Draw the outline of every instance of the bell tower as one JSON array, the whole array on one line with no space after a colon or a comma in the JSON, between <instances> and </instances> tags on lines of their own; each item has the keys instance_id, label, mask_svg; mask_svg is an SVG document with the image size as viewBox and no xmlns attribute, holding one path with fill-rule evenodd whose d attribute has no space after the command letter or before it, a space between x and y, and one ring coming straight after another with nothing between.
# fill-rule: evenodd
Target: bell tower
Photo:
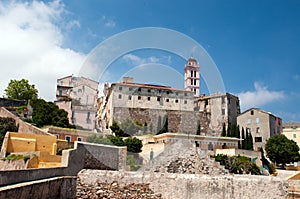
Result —
<instances>
[{"instance_id":1,"label":"bell tower","mask_svg":"<svg viewBox=\"0 0 300 199\"><path fill-rule=\"evenodd\" d=\"M194 92L194 96L197 97L199 96L200 92L200 67L196 59L192 57L190 57L187 62L184 68L185 76L185 90Z\"/></svg>"}]
</instances>

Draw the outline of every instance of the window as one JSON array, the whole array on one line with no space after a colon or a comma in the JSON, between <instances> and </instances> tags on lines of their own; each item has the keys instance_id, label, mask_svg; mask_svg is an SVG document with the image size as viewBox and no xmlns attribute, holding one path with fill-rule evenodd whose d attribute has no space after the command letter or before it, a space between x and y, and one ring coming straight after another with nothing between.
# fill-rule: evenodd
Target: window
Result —
<instances>
[{"instance_id":1,"label":"window","mask_svg":"<svg viewBox=\"0 0 300 199\"><path fill-rule=\"evenodd\" d=\"M184 104L187 104L187 100L184 100Z\"/></svg>"},{"instance_id":2,"label":"window","mask_svg":"<svg viewBox=\"0 0 300 199\"><path fill-rule=\"evenodd\" d=\"M141 96L138 96L138 100L141 100Z\"/></svg>"},{"instance_id":3,"label":"window","mask_svg":"<svg viewBox=\"0 0 300 199\"><path fill-rule=\"evenodd\" d=\"M230 104L230 98L228 98L228 104Z\"/></svg>"},{"instance_id":4,"label":"window","mask_svg":"<svg viewBox=\"0 0 300 199\"><path fill-rule=\"evenodd\" d=\"M160 97L157 97L157 101L160 101Z\"/></svg>"},{"instance_id":5,"label":"window","mask_svg":"<svg viewBox=\"0 0 300 199\"><path fill-rule=\"evenodd\" d=\"M254 111L252 109L250 114L253 115L254 115Z\"/></svg>"},{"instance_id":6,"label":"window","mask_svg":"<svg viewBox=\"0 0 300 199\"><path fill-rule=\"evenodd\" d=\"M255 142L262 142L262 137L255 137Z\"/></svg>"},{"instance_id":7,"label":"window","mask_svg":"<svg viewBox=\"0 0 300 199\"><path fill-rule=\"evenodd\" d=\"M122 87L119 87L120 92L122 89Z\"/></svg>"},{"instance_id":8,"label":"window","mask_svg":"<svg viewBox=\"0 0 300 199\"><path fill-rule=\"evenodd\" d=\"M194 79L194 85L198 85L196 83L196 79Z\"/></svg>"},{"instance_id":9,"label":"window","mask_svg":"<svg viewBox=\"0 0 300 199\"><path fill-rule=\"evenodd\" d=\"M82 137L77 137L77 141L82 141Z\"/></svg>"},{"instance_id":10,"label":"window","mask_svg":"<svg viewBox=\"0 0 300 199\"><path fill-rule=\"evenodd\" d=\"M71 137L69 136L65 136L65 140L68 140L66 141L71 142Z\"/></svg>"},{"instance_id":11,"label":"window","mask_svg":"<svg viewBox=\"0 0 300 199\"><path fill-rule=\"evenodd\" d=\"M119 93L118 98L121 99L122 97L121 93L120 95Z\"/></svg>"},{"instance_id":12,"label":"window","mask_svg":"<svg viewBox=\"0 0 300 199\"><path fill-rule=\"evenodd\" d=\"M222 104L226 103L225 102L225 97L223 95L221 99L222 99Z\"/></svg>"},{"instance_id":13,"label":"window","mask_svg":"<svg viewBox=\"0 0 300 199\"><path fill-rule=\"evenodd\" d=\"M141 88L138 88L138 91L141 91Z\"/></svg>"},{"instance_id":14,"label":"window","mask_svg":"<svg viewBox=\"0 0 300 199\"><path fill-rule=\"evenodd\" d=\"M256 129L256 133L260 133L260 127L257 127Z\"/></svg>"},{"instance_id":15,"label":"window","mask_svg":"<svg viewBox=\"0 0 300 199\"><path fill-rule=\"evenodd\" d=\"M193 77L193 71L191 71L191 77Z\"/></svg>"},{"instance_id":16,"label":"window","mask_svg":"<svg viewBox=\"0 0 300 199\"><path fill-rule=\"evenodd\" d=\"M256 122L257 124L261 121L260 120L259 118L256 118Z\"/></svg>"},{"instance_id":17,"label":"window","mask_svg":"<svg viewBox=\"0 0 300 199\"><path fill-rule=\"evenodd\" d=\"M132 91L132 87L129 87L129 91Z\"/></svg>"},{"instance_id":18,"label":"window","mask_svg":"<svg viewBox=\"0 0 300 199\"><path fill-rule=\"evenodd\" d=\"M177 100L176 98L175 103L178 103L178 99Z\"/></svg>"},{"instance_id":19,"label":"window","mask_svg":"<svg viewBox=\"0 0 300 199\"><path fill-rule=\"evenodd\" d=\"M169 94L169 91L166 91L167 94Z\"/></svg>"},{"instance_id":20,"label":"window","mask_svg":"<svg viewBox=\"0 0 300 199\"><path fill-rule=\"evenodd\" d=\"M185 96L187 96L187 93L184 93Z\"/></svg>"},{"instance_id":21,"label":"window","mask_svg":"<svg viewBox=\"0 0 300 199\"><path fill-rule=\"evenodd\" d=\"M148 101L150 101L151 97L148 97Z\"/></svg>"},{"instance_id":22,"label":"window","mask_svg":"<svg viewBox=\"0 0 300 199\"><path fill-rule=\"evenodd\" d=\"M194 77L196 77L196 73L197 74L195 70L194 72Z\"/></svg>"},{"instance_id":23,"label":"window","mask_svg":"<svg viewBox=\"0 0 300 199\"><path fill-rule=\"evenodd\" d=\"M128 97L128 100L131 100L132 98L132 96L130 94Z\"/></svg>"},{"instance_id":24,"label":"window","mask_svg":"<svg viewBox=\"0 0 300 199\"><path fill-rule=\"evenodd\" d=\"M192 86L193 84L193 79L190 79L190 82Z\"/></svg>"},{"instance_id":25,"label":"window","mask_svg":"<svg viewBox=\"0 0 300 199\"><path fill-rule=\"evenodd\" d=\"M63 81L60 81L60 85L62 86L63 85Z\"/></svg>"},{"instance_id":26,"label":"window","mask_svg":"<svg viewBox=\"0 0 300 199\"><path fill-rule=\"evenodd\" d=\"M225 115L225 109L222 109L222 115Z\"/></svg>"},{"instance_id":27,"label":"window","mask_svg":"<svg viewBox=\"0 0 300 199\"><path fill-rule=\"evenodd\" d=\"M166 99L166 102L169 102L169 99Z\"/></svg>"},{"instance_id":28,"label":"window","mask_svg":"<svg viewBox=\"0 0 300 199\"><path fill-rule=\"evenodd\" d=\"M149 94L151 91L149 88L148 90Z\"/></svg>"},{"instance_id":29,"label":"window","mask_svg":"<svg viewBox=\"0 0 300 199\"><path fill-rule=\"evenodd\" d=\"M297 138L296 134L293 134L293 138Z\"/></svg>"},{"instance_id":30,"label":"window","mask_svg":"<svg viewBox=\"0 0 300 199\"><path fill-rule=\"evenodd\" d=\"M60 88L59 90L59 94L61 97L62 93L62 90Z\"/></svg>"},{"instance_id":31,"label":"window","mask_svg":"<svg viewBox=\"0 0 300 199\"><path fill-rule=\"evenodd\" d=\"M196 88L194 88L194 92L196 95Z\"/></svg>"},{"instance_id":32,"label":"window","mask_svg":"<svg viewBox=\"0 0 300 199\"><path fill-rule=\"evenodd\" d=\"M247 119L247 123L248 125L251 124L251 119Z\"/></svg>"}]
</instances>

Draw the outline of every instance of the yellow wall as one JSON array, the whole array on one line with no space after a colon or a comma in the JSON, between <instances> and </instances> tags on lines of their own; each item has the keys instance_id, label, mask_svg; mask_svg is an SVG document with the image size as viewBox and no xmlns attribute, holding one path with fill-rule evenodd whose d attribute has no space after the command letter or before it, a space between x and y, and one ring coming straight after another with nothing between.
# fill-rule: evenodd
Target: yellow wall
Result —
<instances>
[{"instance_id":1,"label":"yellow wall","mask_svg":"<svg viewBox=\"0 0 300 199\"><path fill-rule=\"evenodd\" d=\"M283 134L289 139L291 139L295 141L298 145L300 148L300 127L290 128L292 127L286 127L284 128L283 129Z\"/></svg>"},{"instance_id":2,"label":"yellow wall","mask_svg":"<svg viewBox=\"0 0 300 199\"><path fill-rule=\"evenodd\" d=\"M55 136L41 135L34 134L18 133L13 133L11 132L9 136L8 146L7 149L7 153L18 152L35 152L33 151L47 152L51 155L56 155L56 138Z\"/></svg>"}]
</instances>

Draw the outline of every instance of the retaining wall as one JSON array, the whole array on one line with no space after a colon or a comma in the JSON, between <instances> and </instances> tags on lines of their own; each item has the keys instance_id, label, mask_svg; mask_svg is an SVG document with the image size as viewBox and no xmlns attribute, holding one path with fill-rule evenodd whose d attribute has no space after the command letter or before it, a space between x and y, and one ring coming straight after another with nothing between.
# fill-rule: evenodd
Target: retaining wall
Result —
<instances>
[{"instance_id":1,"label":"retaining wall","mask_svg":"<svg viewBox=\"0 0 300 199\"><path fill-rule=\"evenodd\" d=\"M156 193L162 193L163 198L172 199L174 198L179 199L204 199L208 198L221 199L259 198L269 199L270 198L279 199L288 197L288 181L276 177L264 176L238 175L227 175L213 176L205 175L183 174L158 173L128 172L101 171L99 170L82 170L78 176L81 183L93 186L98 182L105 182L109 183L116 181L121 184L142 183L149 183L152 190Z\"/></svg>"}]
</instances>

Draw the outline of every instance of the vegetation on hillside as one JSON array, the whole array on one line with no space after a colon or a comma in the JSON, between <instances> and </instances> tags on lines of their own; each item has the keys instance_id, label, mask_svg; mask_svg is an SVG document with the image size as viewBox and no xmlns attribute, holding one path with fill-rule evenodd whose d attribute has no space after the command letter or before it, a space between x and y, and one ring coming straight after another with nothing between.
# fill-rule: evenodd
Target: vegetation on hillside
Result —
<instances>
[{"instance_id":1,"label":"vegetation on hillside","mask_svg":"<svg viewBox=\"0 0 300 199\"><path fill-rule=\"evenodd\" d=\"M296 162L300 160L299 148L296 142L287 138L285 135L276 135L267 140L265 147L265 148L267 155L267 156L271 161L276 163L277 164L282 164L282 168L287 163Z\"/></svg>"},{"instance_id":2,"label":"vegetation on hillside","mask_svg":"<svg viewBox=\"0 0 300 199\"><path fill-rule=\"evenodd\" d=\"M230 173L239 174L245 174L260 175L261 173L261 172L258 166L254 163L250 161L250 159L244 156L230 156L218 154L218 155L212 157L217 161L220 162L221 165L224 165L226 169L228 169Z\"/></svg>"},{"instance_id":3,"label":"vegetation on hillside","mask_svg":"<svg viewBox=\"0 0 300 199\"><path fill-rule=\"evenodd\" d=\"M29 81L25 79L20 79L22 80L10 80L10 81L6 89L5 90L5 94L8 99L27 100L37 99L38 95L38 91L35 87L35 85L33 85L29 84Z\"/></svg>"},{"instance_id":4,"label":"vegetation on hillside","mask_svg":"<svg viewBox=\"0 0 300 199\"><path fill-rule=\"evenodd\" d=\"M8 131L13 132L18 132L18 127L17 127L14 119L12 118L0 117L0 148L1 148L3 140L5 136L5 135Z\"/></svg>"}]
</instances>

